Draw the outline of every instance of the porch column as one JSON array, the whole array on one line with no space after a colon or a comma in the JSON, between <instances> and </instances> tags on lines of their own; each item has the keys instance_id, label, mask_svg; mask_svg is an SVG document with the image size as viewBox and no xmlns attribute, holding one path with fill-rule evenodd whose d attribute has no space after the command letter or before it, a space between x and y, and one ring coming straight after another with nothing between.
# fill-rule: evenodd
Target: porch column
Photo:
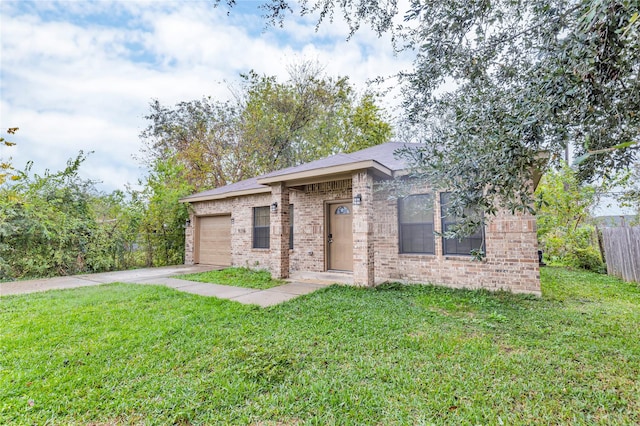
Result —
<instances>
[{"instance_id":1,"label":"porch column","mask_svg":"<svg viewBox=\"0 0 640 426\"><path fill-rule=\"evenodd\" d=\"M195 240L196 236L195 234L196 218L194 214L190 213L188 222L185 227L185 265L193 265L195 262Z\"/></svg>"},{"instance_id":2,"label":"porch column","mask_svg":"<svg viewBox=\"0 0 640 426\"><path fill-rule=\"evenodd\" d=\"M373 223L374 218L373 199L373 177L366 170L352 174L353 218L353 280L355 285L366 286L375 286L374 254L374 246Z\"/></svg>"},{"instance_id":3,"label":"porch column","mask_svg":"<svg viewBox=\"0 0 640 426\"><path fill-rule=\"evenodd\" d=\"M270 245L271 273L274 278L287 278L289 275L289 235L290 231L289 210L289 191L284 184L280 183L272 185L271 190L272 195L271 199L270 228Z\"/></svg>"}]
</instances>

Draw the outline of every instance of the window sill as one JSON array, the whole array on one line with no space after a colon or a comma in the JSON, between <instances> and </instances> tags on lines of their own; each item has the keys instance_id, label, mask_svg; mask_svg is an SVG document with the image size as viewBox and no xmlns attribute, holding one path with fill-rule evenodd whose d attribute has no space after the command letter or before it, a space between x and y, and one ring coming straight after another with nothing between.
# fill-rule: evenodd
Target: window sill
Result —
<instances>
[{"instance_id":1,"label":"window sill","mask_svg":"<svg viewBox=\"0 0 640 426\"><path fill-rule=\"evenodd\" d=\"M443 256L445 260L447 260L454 261L452 260L471 262L477 262L486 263L486 258L479 260L476 258L470 255L458 255L448 254Z\"/></svg>"},{"instance_id":2,"label":"window sill","mask_svg":"<svg viewBox=\"0 0 640 426\"><path fill-rule=\"evenodd\" d=\"M397 254L400 256L413 257L429 257L434 258L438 257L434 254L436 253L401 253Z\"/></svg>"}]
</instances>

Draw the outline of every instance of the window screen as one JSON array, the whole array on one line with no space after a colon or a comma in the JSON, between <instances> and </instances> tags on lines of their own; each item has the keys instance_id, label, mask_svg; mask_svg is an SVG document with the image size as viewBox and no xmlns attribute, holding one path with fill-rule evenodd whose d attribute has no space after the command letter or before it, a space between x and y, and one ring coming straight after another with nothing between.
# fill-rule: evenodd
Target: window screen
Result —
<instances>
[{"instance_id":1,"label":"window screen","mask_svg":"<svg viewBox=\"0 0 640 426\"><path fill-rule=\"evenodd\" d=\"M290 223L289 244L289 248L292 249L294 248L294 208L293 204L289 204L289 219Z\"/></svg>"},{"instance_id":2,"label":"window screen","mask_svg":"<svg viewBox=\"0 0 640 426\"><path fill-rule=\"evenodd\" d=\"M400 253L419 253L434 254L435 250L433 200L431 194L420 194L418 195L412 195L398 200L399 236L399 243Z\"/></svg>"},{"instance_id":3,"label":"window screen","mask_svg":"<svg viewBox=\"0 0 640 426\"><path fill-rule=\"evenodd\" d=\"M483 233L481 228L479 228L471 235L461 239L454 238L448 239L443 238L443 253L446 255L471 255L472 250L483 250ZM443 233L447 232L454 225L459 222L458 218L447 215L447 211L450 200L450 193L440 193L441 206L442 228Z\"/></svg>"},{"instance_id":4,"label":"window screen","mask_svg":"<svg viewBox=\"0 0 640 426\"><path fill-rule=\"evenodd\" d=\"M253 248L270 248L270 209L268 205L263 207L254 207L253 212Z\"/></svg>"}]
</instances>

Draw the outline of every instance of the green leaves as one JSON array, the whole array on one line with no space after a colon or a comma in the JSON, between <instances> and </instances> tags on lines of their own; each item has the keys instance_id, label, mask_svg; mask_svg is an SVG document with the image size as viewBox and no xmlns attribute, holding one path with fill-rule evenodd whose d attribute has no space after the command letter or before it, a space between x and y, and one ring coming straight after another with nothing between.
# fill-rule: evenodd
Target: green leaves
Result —
<instances>
[{"instance_id":1,"label":"green leaves","mask_svg":"<svg viewBox=\"0 0 640 426\"><path fill-rule=\"evenodd\" d=\"M437 188L450 188L464 200L479 207L490 205L525 211L531 208L530 182L536 170L544 170L547 165L537 154L544 151L556 165L570 145L578 157L575 165L579 181L590 181L627 167L638 157L640 130L640 86L636 67L640 60L640 48L637 30L637 2L596 0L583 2L535 1L525 2L473 2L465 9L453 2L414 3L411 17L416 25L413 35L418 52L414 72L406 75L405 106L415 127L424 127L429 151L415 162L416 171ZM448 79L455 79L456 87L447 91L441 86Z\"/></svg>"},{"instance_id":2,"label":"green leaves","mask_svg":"<svg viewBox=\"0 0 640 426\"><path fill-rule=\"evenodd\" d=\"M622 177L622 181L620 186L625 189L618 195L618 199L623 206L633 208L636 214L635 224L640 223L640 162L636 162L629 173Z\"/></svg>"},{"instance_id":3,"label":"green leaves","mask_svg":"<svg viewBox=\"0 0 640 426\"><path fill-rule=\"evenodd\" d=\"M21 277L63 275L84 271L86 255L92 240L92 236L96 228L96 222L91 212L93 183L81 179L78 174L79 167L87 157L81 151L76 158L69 161L64 171L53 173L46 171L44 175L29 175L29 167L21 174L21 178L13 186L0 189L0 279L13 279Z\"/></svg>"},{"instance_id":4,"label":"green leaves","mask_svg":"<svg viewBox=\"0 0 640 426\"><path fill-rule=\"evenodd\" d=\"M565 164L559 171L547 171L536 191L538 212L537 219L538 237L541 249L544 250L549 261L599 271L603 270L603 263L599 252L595 228L591 222L591 211L598 199L599 195L603 188L580 183L574 171Z\"/></svg>"},{"instance_id":5,"label":"green leaves","mask_svg":"<svg viewBox=\"0 0 640 426\"><path fill-rule=\"evenodd\" d=\"M11 174L14 170L14 169L11 163L11 158L4 160L0 155L0 185L4 184L9 176L12 180L17 180L15 175ZM0 137L0 148L3 146L10 147L15 146L16 143L9 141L2 137ZM19 130L16 126L11 128L7 129L7 133L13 135Z\"/></svg>"},{"instance_id":6,"label":"green leaves","mask_svg":"<svg viewBox=\"0 0 640 426\"><path fill-rule=\"evenodd\" d=\"M147 117L151 122L141 136L146 145L145 158L147 163L170 160L181 166L178 179L191 183L196 190L210 189L275 170L300 164L340 152L349 152L385 142L391 137L391 127L372 92L358 97L345 77L334 78L325 75L318 64L306 62L289 68L289 80L280 83L273 76L261 76L254 72L243 75L241 85L233 89L235 101L223 102L208 98L180 103L174 108L165 107L154 101L151 105L151 112Z\"/></svg>"},{"instance_id":7,"label":"green leaves","mask_svg":"<svg viewBox=\"0 0 640 426\"><path fill-rule=\"evenodd\" d=\"M181 179L185 167L177 163L173 158L165 160L157 159L151 164L151 169L144 183L144 188L138 195L142 200L142 210L138 225L138 242L145 255L144 261L146 266L155 266L181 264L184 262L184 225L189 216L185 205L178 200L194 192L194 186L188 182Z\"/></svg>"},{"instance_id":8,"label":"green leaves","mask_svg":"<svg viewBox=\"0 0 640 426\"><path fill-rule=\"evenodd\" d=\"M87 156L81 152L77 157L68 161L66 169L54 173L47 171L42 175L31 175L29 164L14 185L0 187L0 280L65 275L136 267L146 265L183 264L184 244L184 232L183 225L188 217L185 206L178 202L179 198L192 192L192 187L183 182L177 187L172 187L178 169L171 164L159 162L141 190L116 191L111 194L98 194L93 182L84 180L79 175L80 168Z\"/></svg>"}]
</instances>

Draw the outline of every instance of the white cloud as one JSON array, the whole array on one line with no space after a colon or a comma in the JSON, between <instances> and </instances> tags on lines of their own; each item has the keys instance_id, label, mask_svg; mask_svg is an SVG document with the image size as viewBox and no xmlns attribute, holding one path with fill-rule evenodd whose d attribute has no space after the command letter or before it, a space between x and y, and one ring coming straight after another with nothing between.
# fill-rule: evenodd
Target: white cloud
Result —
<instances>
[{"instance_id":1,"label":"white cloud","mask_svg":"<svg viewBox=\"0 0 640 426\"><path fill-rule=\"evenodd\" d=\"M344 41L349 31L343 21L325 25L315 34L313 17L288 17L284 29L270 28L263 32L265 25L259 15L243 14L234 9L228 17L225 8L213 8L210 1L180 2L162 1L64 2L35 2L1 1L0 125L4 128L15 126L22 128L12 139L19 143L12 155L15 165L21 167L29 160L35 161L34 170L59 170L80 150L95 151L83 169L86 177L103 181L105 190L121 188L128 182L134 183L142 173L132 156L140 150L139 132L147 125L144 119L150 99L156 98L166 105L210 95L220 99L230 98L230 93L223 81L237 81L238 73L253 69L259 73L287 77L286 65L304 59L318 60L330 75L346 75L363 89L367 80L382 75L390 75L410 66L410 57L394 57L389 39L379 39L372 31L363 29L349 42Z\"/></svg>"}]
</instances>

